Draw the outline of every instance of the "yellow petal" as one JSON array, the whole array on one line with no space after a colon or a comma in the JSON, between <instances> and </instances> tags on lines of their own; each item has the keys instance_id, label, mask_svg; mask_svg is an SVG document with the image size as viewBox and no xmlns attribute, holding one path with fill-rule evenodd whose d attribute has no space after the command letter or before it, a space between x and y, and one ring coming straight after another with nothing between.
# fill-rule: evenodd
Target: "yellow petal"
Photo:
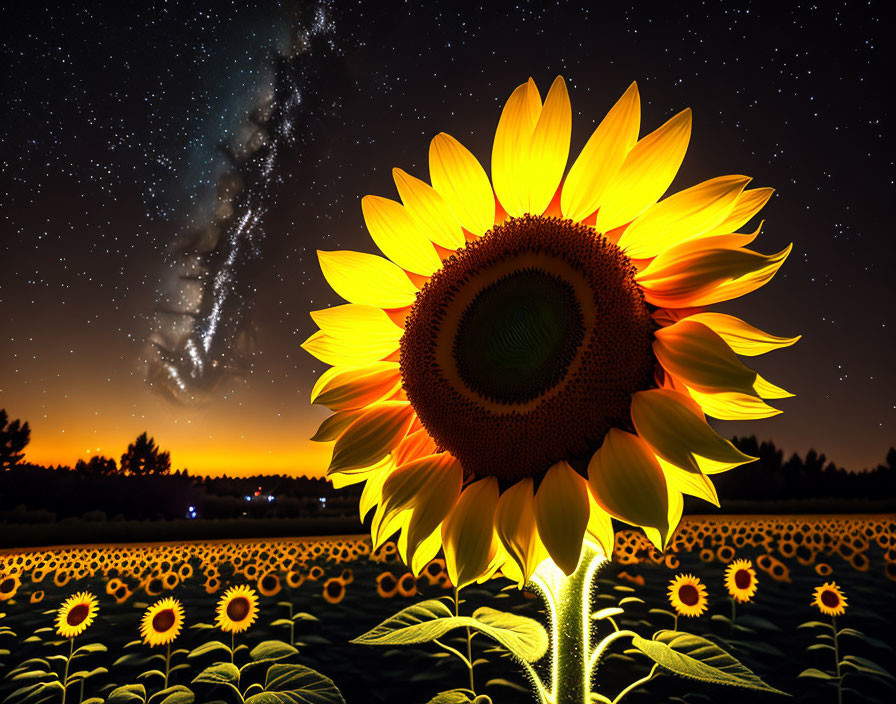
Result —
<instances>
[{"instance_id":1,"label":"yellow petal","mask_svg":"<svg viewBox=\"0 0 896 704\"><path fill-rule=\"evenodd\" d=\"M333 410L344 410L363 407L385 399L394 394L402 386L398 362L375 362L361 367L345 368L333 368L326 371L335 373L320 377L326 380L324 384L316 384L312 392L312 403L323 405Z\"/></svg>"},{"instance_id":2,"label":"yellow petal","mask_svg":"<svg viewBox=\"0 0 896 704\"><path fill-rule=\"evenodd\" d=\"M789 338L770 335L750 325L737 317L715 312L702 312L687 317L687 319L704 324L718 334L732 349L736 353L743 356L754 356L766 353L770 351L792 345L802 337L798 336Z\"/></svg>"},{"instance_id":3,"label":"yellow petal","mask_svg":"<svg viewBox=\"0 0 896 704\"><path fill-rule=\"evenodd\" d=\"M439 524L428 537L421 541L414 551L409 555L410 561L408 565L415 577L418 576L430 561L435 558L441 548L441 528Z\"/></svg>"},{"instance_id":4,"label":"yellow petal","mask_svg":"<svg viewBox=\"0 0 896 704\"><path fill-rule=\"evenodd\" d=\"M692 116L689 108L672 118L659 128L636 143L627 155L617 175L605 190L598 214L596 228L601 232L605 232L631 221L652 205L665 193L675 176L683 160L690 139Z\"/></svg>"},{"instance_id":5,"label":"yellow petal","mask_svg":"<svg viewBox=\"0 0 896 704\"><path fill-rule=\"evenodd\" d=\"M705 420L699 406L687 395L668 389L650 389L632 395L631 410L632 421L639 436L650 445L654 452L669 463L695 471L701 471L695 455L700 455L732 468L757 459L742 453L731 443L717 434Z\"/></svg>"},{"instance_id":6,"label":"yellow petal","mask_svg":"<svg viewBox=\"0 0 896 704\"><path fill-rule=\"evenodd\" d=\"M772 417L782 412L768 405L762 399L738 392L704 393L688 387L688 393L698 403L705 414L720 420L751 420Z\"/></svg>"},{"instance_id":7,"label":"yellow petal","mask_svg":"<svg viewBox=\"0 0 896 704\"><path fill-rule=\"evenodd\" d=\"M316 432L310 439L315 442L327 442L335 440L340 436L350 424L361 415L362 409L352 410L341 411L333 414L323 421Z\"/></svg>"},{"instance_id":8,"label":"yellow petal","mask_svg":"<svg viewBox=\"0 0 896 704\"><path fill-rule=\"evenodd\" d=\"M608 559L612 558L615 545L615 539L611 516L596 503L592 491L588 491L589 509L589 519L585 535L586 539L598 545Z\"/></svg>"},{"instance_id":9,"label":"yellow petal","mask_svg":"<svg viewBox=\"0 0 896 704\"><path fill-rule=\"evenodd\" d=\"M727 344L707 326L686 319L656 331L653 347L657 359L663 367L690 388L706 393L735 391L747 394L754 393L753 388L758 374L743 365Z\"/></svg>"},{"instance_id":10,"label":"yellow petal","mask_svg":"<svg viewBox=\"0 0 896 704\"><path fill-rule=\"evenodd\" d=\"M441 261L429 239L419 227L405 207L394 201L374 195L368 195L362 198L362 210L365 221L372 238L384 255L404 269L425 276L430 276L441 267Z\"/></svg>"},{"instance_id":11,"label":"yellow petal","mask_svg":"<svg viewBox=\"0 0 896 704\"><path fill-rule=\"evenodd\" d=\"M768 381L757 374L756 380L753 387L754 392L761 398L766 399L774 399L789 398L795 395L778 386Z\"/></svg>"},{"instance_id":12,"label":"yellow petal","mask_svg":"<svg viewBox=\"0 0 896 704\"><path fill-rule=\"evenodd\" d=\"M553 561L565 574L570 575L577 567L582 549L583 537L588 524L589 514L587 482L565 462L561 461L553 465L547 472L540 485L535 497L535 517L539 535Z\"/></svg>"},{"instance_id":13,"label":"yellow petal","mask_svg":"<svg viewBox=\"0 0 896 704\"><path fill-rule=\"evenodd\" d=\"M533 480L529 477L517 482L501 494L497 507L495 519L495 529L504 548L520 569L523 581L527 581L537 566L549 555L540 539L535 523L535 498L533 492Z\"/></svg>"},{"instance_id":14,"label":"yellow petal","mask_svg":"<svg viewBox=\"0 0 896 704\"><path fill-rule=\"evenodd\" d=\"M667 482L667 498L668 502L667 517L668 527L665 531L646 526L644 528L645 534L654 546L660 551L665 550L680 521L683 511L683 499L682 492L677 489Z\"/></svg>"},{"instance_id":15,"label":"yellow petal","mask_svg":"<svg viewBox=\"0 0 896 704\"><path fill-rule=\"evenodd\" d=\"M661 468L649 446L637 436L616 428L611 428L606 435L602 445L589 461L588 473L590 485L596 503L613 517L633 525L651 527L665 534L669 523L667 513L669 502L665 478Z\"/></svg>"},{"instance_id":16,"label":"yellow petal","mask_svg":"<svg viewBox=\"0 0 896 704\"><path fill-rule=\"evenodd\" d=\"M396 325L382 309L375 306L359 304L345 304L310 312L311 317L321 330L332 337L354 338L371 336L381 340L395 341L399 340L403 333L403 329Z\"/></svg>"},{"instance_id":17,"label":"yellow petal","mask_svg":"<svg viewBox=\"0 0 896 704\"><path fill-rule=\"evenodd\" d=\"M706 232L703 236L709 236L732 233L745 224L762 209L774 192L774 188L757 188L743 191L738 197L733 208L724 220Z\"/></svg>"},{"instance_id":18,"label":"yellow petal","mask_svg":"<svg viewBox=\"0 0 896 704\"><path fill-rule=\"evenodd\" d=\"M495 211L495 199L488 177L475 156L454 138L445 133L440 133L432 140L429 153L429 160L431 180L434 188L443 197L462 226L475 235L482 235L494 225Z\"/></svg>"},{"instance_id":19,"label":"yellow petal","mask_svg":"<svg viewBox=\"0 0 896 704\"><path fill-rule=\"evenodd\" d=\"M417 290L408 277L398 266L386 259L372 254L343 250L326 252L318 250L318 257L322 271L327 281L336 293L349 302L376 306L382 308L400 308L415 303Z\"/></svg>"},{"instance_id":20,"label":"yellow petal","mask_svg":"<svg viewBox=\"0 0 896 704\"><path fill-rule=\"evenodd\" d=\"M488 477L466 487L446 520L442 523L442 540L446 564L450 580L458 589L474 581L486 570L492 557L491 550L494 531L494 518L498 497L498 485L495 477Z\"/></svg>"},{"instance_id":21,"label":"yellow petal","mask_svg":"<svg viewBox=\"0 0 896 704\"><path fill-rule=\"evenodd\" d=\"M392 173L399 194L406 208L421 230L429 239L442 247L453 250L464 246L465 240L460 223L443 197L427 183L408 174L401 169L395 168Z\"/></svg>"},{"instance_id":22,"label":"yellow petal","mask_svg":"<svg viewBox=\"0 0 896 704\"><path fill-rule=\"evenodd\" d=\"M714 178L674 194L655 204L630 224L623 232L617 244L631 258L653 258L670 247L698 237L723 220L732 210L738 197L751 179L745 176L734 175Z\"/></svg>"},{"instance_id":23,"label":"yellow petal","mask_svg":"<svg viewBox=\"0 0 896 704\"><path fill-rule=\"evenodd\" d=\"M654 259L648 267L636 275L636 279L643 289L646 301L656 306L674 308L709 305L743 295L762 286L772 278L790 253L792 245L775 254L766 256L746 249L709 249L695 250L693 242L686 242L678 247L668 250Z\"/></svg>"},{"instance_id":24,"label":"yellow petal","mask_svg":"<svg viewBox=\"0 0 896 704\"><path fill-rule=\"evenodd\" d=\"M527 170L526 182L521 190L523 204L528 213L540 215L547 209L562 179L568 158L571 133L571 107L564 78L558 76L553 83L546 98L531 138L529 145L529 155L525 166Z\"/></svg>"},{"instance_id":25,"label":"yellow petal","mask_svg":"<svg viewBox=\"0 0 896 704\"><path fill-rule=\"evenodd\" d=\"M371 523L371 534L373 549L376 550L398 531L401 531L398 542L400 552L406 553L406 531L407 523L410 517L410 510L405 511L397 514L392 514L388 520L384 520L385 516L382 503L377 508ZM401 549L403 544L405 550Z\"/></svg>"},{"instance_id":26,"label":"yellow petal","mask_svg":"<svg viewBox=\"0 0 896 704\"><path fill-rule=\"evenodd\" d=\"M720 505L716 490L711 480L698 470L690 471L665 461L660 457L656 457L663 471L670 489L699 498L719 507Z\"/></svg>"},{"instance_id":27,"label":"yellow petal","mask_svg":"<svg viewBox=\"0 0 896 704\"><path fill-rule=\"evenodd\" d=\"M399 349L399 339L394 340L360 337L356 338L344 337L333 337L322 331L318 331L310 336L301 346L308 352L325 363L334 366L358 366L381 360Z\"/></svg>"},{"instance_id":28,"label":"yellow petal","mask_svg":"<svg viewBox=\"0 0 896 704\"><path fill-rule=\"evenodd\" d=\"M366 467L382 460L405 436L415 417L413 409L408 402L384 401L373 405L364 410L337 439L328 472Z\"/></svg>"},{"instance_id":29,"label":"yellow petal","mask_svg":"<svg viewBox=\"0 0 896 704\"><path fill-rule=\"evenodd\" d=\"M363 523L370 511L382 501L382 491L384 483L391 473L395 468L394 462L388 462L380 466L368 476L359 501L359 516Z\"/></svg>"},{"instance_id":30,"label":"yellow petal","mask_svg":"<svg viewBox=\"0 0 896 704\"><path fill-rule=\"evenodd\" d=\"M534 81L530 78L528 82L518 87L511 95L504 107L496 130L492 153L492 176L494 189L499 201L509 215L519 217L527 212L522 195L528 170L529 147L532 135L541 112L541 102Z\"/></svg>"}]
</instances>

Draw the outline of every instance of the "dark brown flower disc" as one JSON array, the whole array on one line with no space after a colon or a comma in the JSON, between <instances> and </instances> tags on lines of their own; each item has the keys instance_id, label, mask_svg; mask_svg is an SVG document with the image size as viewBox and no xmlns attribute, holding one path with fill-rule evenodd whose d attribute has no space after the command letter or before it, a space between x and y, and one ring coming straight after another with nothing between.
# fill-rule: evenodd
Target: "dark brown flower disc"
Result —
<instances>
[{"instance_id":1,"label":"dark brown flower disc","mask_svg":"<svg viewBox=\"0 0 896 704\"><path fill-rule=\"evenodd\" d=\"M164 633L174 626L176 619L174 610L170 608L166 608L156 613L152 620L152 628L157 633Z\"/></svg>"},{"instance_id":2,"label":"dark brown flower disc","mask_svg":"<svg viewBox=\"0 0 896 704\"><path fill-rule=\"evenodd\" d=\"M461 461L468 478L492 476L508 481L541 476L554 462L583 460L599 446L609 427L630 428L630 394L653 385L655 363L651 345L655 326L635 277L636 269L618 247L588 227L569 220L528 216L500 224L450 257L422 289L407 319L399 353L403 387L423 426L441 449L449 451Z\"/></svg>"}]
</instances>

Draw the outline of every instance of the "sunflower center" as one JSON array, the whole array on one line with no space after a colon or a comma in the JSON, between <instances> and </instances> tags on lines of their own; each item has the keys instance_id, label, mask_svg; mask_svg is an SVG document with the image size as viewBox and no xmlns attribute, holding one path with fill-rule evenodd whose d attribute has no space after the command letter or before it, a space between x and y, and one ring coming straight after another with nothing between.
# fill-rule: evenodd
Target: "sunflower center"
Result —
<instances>
[{"instance_id":1,"label":"sunflower center","mask_svg":"<svg viewBox=\"0 0 896 704\"><path fill-rule=\"evenodd\" d=\"M821 601L826 607L830 608L834 608L838 606L840 602L839 596L832 590L824 590L821 594Z\"/></svg>"},{"instance_id":2,"label":"sunflower center","mask_svg":"<svg viewBox=\"0 0 896 704\"><path fill-rule=\"evenodd\" d=\"M88 617L90 610L89 605L81 603L69 610L66 619L67 624L72 627L75 627L79 625Z\"/></svg>"},{"instance_id":3,"label":"sunflower center","mask_svg":"<svg viewBox=\"0 0 896 704\"><path fill-rule=\"evenodd\" d=\"M173 627L176 619L173 609L168 608L160 611L152 618L152 628L157 633L164 633Z\"/></svg>"},{"instance_id":4,"label":"sunflower center","mask_svg":"<svg viewBox=\"0 0 896 704\"><path fill-rule=\"evenodd\" d=\"M7 593L12 591L15 585L13 578L8 578L1 583L0 584L0 593Z\"/></svg>"},{"instance_id":5,"label":"sunflower center","mask_svg":"<svg viewBox=\"0 0 896 704\"><path fill-rule=\"evenodd\" d=\"M337 580L328 581L325 587L328 593L332 597L337 597L342 592L343 588L343 584Z\"/></svg>"},{"instance_id":6,"label":"sunflower center","mask_svg":"<svg viewBox=\"0 0 896 704\"><path fill-rule=\"evenodd\" d=\"M228 618L234 622L239 622L245 619L248 615L250 611L250 601L246 598L241 596L233 599L228 603L226 611Z\"/></svg>"},{"instance_id":7,"label":"sunflower center","mask_svg":"<svg viewBox=\"0 0 896 704\"><path fill-rule=\"evenodd\" d=\"M747 570L741 569L735 573L734 580L735 584L738 589L744 590L750 587L752 579L750 574Z\"/></svg>"},{"instance_id":8,"label":"sunflower center","mask_svg":"<svg viewBox=\"0 0 896 704\"><path fill-rule=\"evenodd\" d=\"M654 324L635 278L636 269L618 247L585 225L555 218L528 216L507 220L450 257L422 289L407 318L399 352L403 387L421 422L441 451L449 451L460 460L469 477L495 476L508 481L541 476L555 461L584 459L599 446L609 427L630 428L630 394L653 385L654 359L651 346Z\"/></svg>"},{"instance_id":9,"label":"sunflower center","mask_svg":"<svg viewBox=\"0 0 896 704\"><path fill-rule=\"evenodd\" d=\"M687 584L680 586L678 595L681 602L687 606L695 606L699 600L699 594L697 589L692 585Z\"/></svg>"}]
</instances>

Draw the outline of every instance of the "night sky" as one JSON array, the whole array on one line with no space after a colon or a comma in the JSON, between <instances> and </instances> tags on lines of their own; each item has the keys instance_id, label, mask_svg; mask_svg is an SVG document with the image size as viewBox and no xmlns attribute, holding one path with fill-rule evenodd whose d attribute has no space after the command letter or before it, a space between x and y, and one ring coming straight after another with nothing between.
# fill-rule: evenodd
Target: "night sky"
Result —
<instances>
[{"instance_id":1,"label":"night sky","mask_svg":"<svg viewBox=\"0 0 896 704\"><path fill-rule=\"evenodd\" d=\"M543 95L557 73L567 78L573 109L573 158L609 107L635 79L642 96L642 136L685 107L693 107L694 129L688 153L672 191L717 175L742 173L778 190L762 213L767 223L754 248L769 254L794 241L794 252L772 283L740 300L718 306L775 335L804 334L797 346L749 360L764 377L797 395L774 403L785 412L769 420L715 425L725 436L751 434L774 441L788 453L815 448L850 470L877 465L896 439L894 236L890 211L896 198L892 141L884 94L890 85L883 3L795 4L671 3L662 11L619 4L392 3L386 2L283 5L245 2L95 4L88 10L75 3L16 3L4 13L2 148L0 406L32 425L29 462L70 464L96 453L117 457L145 429L172 455L173 466L204 474L287 473L321 475L329 449L307 441L327 412L307 403L311 385L325 367L298 347L315 329L307 311L341 302L327 287L317 265L315 249L375 249L363 226L360 198L369 193L395 197L392 166L426 179L429 139L442 130L458 137L488 169L494 128L511 90L533 75ZM277 88L275 55L292 55L294 109L275 162L259 187L250 246L241 247L218 295L227 297L214 334L217 353L242 362L243 374L189 383L172 398L158 378L146 381L160 336L174 337L183 253L177 244L208 230L223 201L215 195L230 168L218 145L240 151L253 136L248 118ZM200 282L190 296L209 299Z\"/></svg>"}]
</instances>

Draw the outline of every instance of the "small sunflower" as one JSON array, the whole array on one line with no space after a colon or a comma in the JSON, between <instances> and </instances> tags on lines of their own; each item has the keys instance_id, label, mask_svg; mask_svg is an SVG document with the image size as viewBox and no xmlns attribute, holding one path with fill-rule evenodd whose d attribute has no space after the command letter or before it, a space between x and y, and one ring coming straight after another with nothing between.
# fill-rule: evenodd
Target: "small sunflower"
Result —
<instances>
[{"instance_id":1,"label":"small sunflower","mask_svg":"<svg viewBox=\"0 0 896 704\"><path fill-rule=\"evenodd\" d=\"M398 582L390 571L385 571L378 575L376 580L377 584L377 592L381 598L390 598L394 597L398 590Z\"/></svg>"},{"instance_id":2,"label":"small sunflower","mask_svg":"<svg viewBox=\"0 0 896 704\"><path fill-rule=\"evenodd\" d=\"M30 603L34 604L41 602L44 598L45 594L43 590L39 590L32 593L30 597Z\"/></svg>"},{"instance_id":3,"label":"small sunflower","mask_svg":"<svg viewBox=\"0 0 896 704\"><path fill-rule=\"evenodd\" d=\"M698 578L689 574L679 574L670 583L668 593L670 602L679 616L698 617L706 611L708 601L706 588Z\"/></svg>"},{"instance_id":4,"label":"small sunflower","mask_svg":"<svg viewBox=\"0 0 896 704\"><path fill-rule=\"evenodd\" d=\"M174 641L181 631L184 620L184 610L182 604L174 598L167 597L147 608L142 618L140 632L145 643L153 647L159 645L166 645Z\"/></svg>"},{"instance_id":5,"label":"small sunflower","mask_svg":"<svg viewBox=\"0 0 896 704\"><path fill-rule=\"evenodd\" d=\"M56 631L59 636L67 639L76 637L85 631L95 619L99 609L97 598L88 592L80 592L69 597L57 611L56 622Z\"/></svg>"},{"instance_id":6,"label":"small sunflower","mask_svg":"<svg viewBox=\"0 0 896 704\"><path fill-rule=\"evenodd\" d=\"M259 578L257 584L258 591L265 597L269 597L274 596L280 592L282 587L280 579L276 573L272 572L268 572Z\"/></svg>"},{"instance_id":7,"label":"small sunflower","mask_svg":"<svg viewBox=\"0 0 896 704\"><path fill-rule=\"evenodd\" d=\"M747 560L739 559L729 565L725 573L725 585L731 597L741 604L750 601L757 591L758 585L757 577L751 561Z\"/></svg>"},{"instance_id":8,"label":"small sunflower","mask_svg":"<svg viewBox=\"0 0 896 704\"><path fill-rule=\"evenodd\" d=\"M823 614L831 616L838 616L843 614L847 605L847 601L845 596L835 582L831 582L815 588L813 596L812 604L818 608Z\"/></svg>"},{"instance_id":9,"label":"small sunflower","mask_svg":"<svg viewBox=\"0 0 896 704\"><path fill-rule=\"evenodd\" d=\"M613 553L612 517L641 528L661 550L681 519L684 493L719 504L710 476L753 461L712 429L705 416L731 420L765 418L779 413L765 401L792 396L744 365L739 359L794 344L799 339L772 336L735 317L703 308L750 293L772 280L792 247L767 256L745 248L760 234L739 232L771 198L772 188L746 188L751 179L739 174L714 178L663 198L682 163L691 135L691 112L687 108L641 139L639 87L632 83L598 126L568 170L573 112L564 80L558 76L543 101L533 79L515 89L500 115L491 154L491 177L468 149L445 132L434 136L429 151L430 184L396 168L392 173L401 202L369 194L360 203L370 237L386 257L356 251L318 251L323 276L346 304L310 313L319 329L302 346L329 366L314 385L310 400L333 410L312 439L335 444L327 474L338 488L363 481L362 518L374 510L371 529L375 550L397 532L398 553L416 576L442 548L451 581L461 587L497 570L523 584L546 558L568 575L576 569L585 541Z\"/></svg>"},{"instance_id":10,"label":"small sunflower","mask_svg":"<svg viewBox=\"0 0 896 704\"><path fill-rule=\"evenodd\" d=\"M222 596L218 603L216 611L216 623L221 630L232 633L239 633L247 630L257 618L258 612L258 598L256 592L245 584L228 589Z\"/></svg>"},{"instance_id":11,"label":"small sunflower","mask_svg":"<svg viewBox=\"0 0 896 704\"><path fill-rule=\"evenodd\" d=\"M0 601L6 601L12 599L17 593L21 583L20 576L16 573L4 577L0 577Z\"/></svg>"},{"instance_id":12,"label":"small sunflower","mask_svg":"<svg viewBox=\"0 0 896 704\"><path fill-rule=\"evenodd\" d=\"M411 597L417 594L417 579L412 573L408 572L401 576L398 581L398 592L402 597Z\"/></svg>"},{"instance_id":13,"label":"small sunflower","mask_svg":"<svg viewBox=\"0 0 896 704\"><path fill-rule=\"evenodd\" d=\"M323 595L325 600L331 604L335 604L342 601L346 592L346 582L340 577L334 577L327 580L323 586Z\"/></svg>"}]
</instances>

